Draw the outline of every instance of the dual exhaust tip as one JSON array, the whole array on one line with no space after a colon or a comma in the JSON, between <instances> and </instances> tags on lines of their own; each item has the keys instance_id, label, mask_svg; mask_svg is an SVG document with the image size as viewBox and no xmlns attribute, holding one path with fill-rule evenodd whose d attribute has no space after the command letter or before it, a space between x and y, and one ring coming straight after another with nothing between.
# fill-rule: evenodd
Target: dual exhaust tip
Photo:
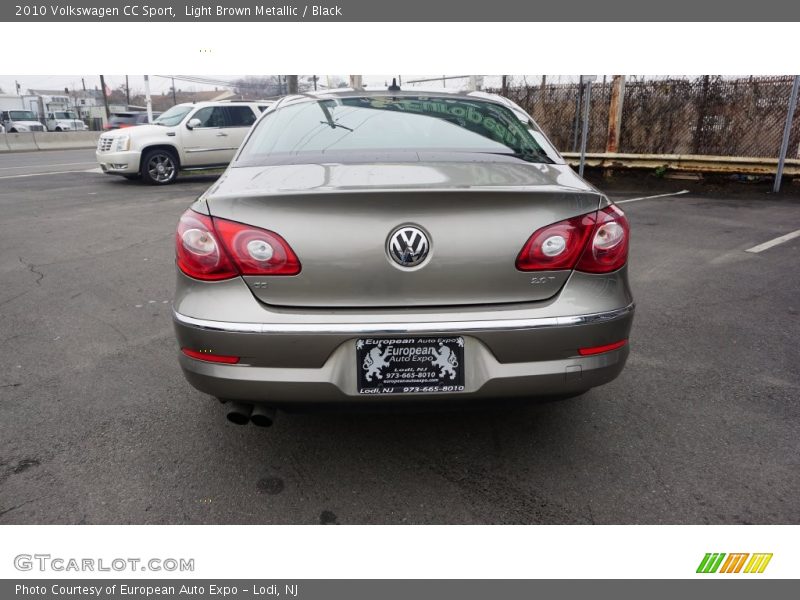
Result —
<instances>
[{"instance_id":1,"label":"dual exhaust tip","mask_svg":"<svg viewBox=\"0 0 800 600\"><path fill-rule=\"evenodd\" d=\"M276 409L259 404L255 405L242 403L233 401L228 403L226 416L229 421L238 425L245 425L249 422L260 427L269 427L273 425L276 415Z\"/></svg>"}]
</instances>

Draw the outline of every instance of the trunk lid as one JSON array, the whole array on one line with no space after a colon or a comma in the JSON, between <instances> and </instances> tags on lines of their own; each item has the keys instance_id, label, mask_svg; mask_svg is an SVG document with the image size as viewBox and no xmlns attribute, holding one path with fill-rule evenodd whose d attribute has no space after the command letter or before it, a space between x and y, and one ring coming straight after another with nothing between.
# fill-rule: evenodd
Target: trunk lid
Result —
<instances>
[{"instance_id":1,"label":"trunk lid","mask_svg":"<svg viewBox=\"0 0 800 600\"><path fill-rule=\"evenodd\" d=\"M279 165L229 169L206 196L211 215L267 229L282 235L298 256L303 268L298 276L244 277L256 297L267 304L290 307L341 308L413 307L543 301L557 294L570 274L566 271L526 273L516 270L515 258L533 232L543 226L597 209L603 196L580 179L565 165L523 163L519 161L479 162L426 162L416 163ZM428 239L428 256L419 264L408 269L394 260L388 238L404 225L420 229Z\"/></svg>"}]
</instances>

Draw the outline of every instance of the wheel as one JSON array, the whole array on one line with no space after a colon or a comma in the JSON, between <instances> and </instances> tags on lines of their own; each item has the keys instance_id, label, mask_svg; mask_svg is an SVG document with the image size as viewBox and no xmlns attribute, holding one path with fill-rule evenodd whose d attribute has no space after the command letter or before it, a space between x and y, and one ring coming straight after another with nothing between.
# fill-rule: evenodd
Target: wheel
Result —
<instances>
[{"instance_id":1,"label":"wheel","mask_svg":"<svg viewBox=\"0 0 800 600\"><path fill-rule=\"evenodd\" d=\"M172 151L164 149L155 149L145 153L141 163L141 177L148 183L152 185L167 185L173 183L177 177L178 169L178 159Z\"/></svg>"},{"instance_id":2,"label":"wheel","mask_svg":"<svg viewBox=\"0 0 800 600\"><path fill-rule=\"evenodd\" d=\"M61 132L63 130L59 127L56 127L55 131L57 132Z\"/></svg>"},{"instance_id":3,"label":"wheel","mask_svg":"<svg viewBox=\"0 0 800 600\"><path fill-rule=\"evenodd\" d=\"M12 128L9 132L10 133L17 133L17 130Z\"/></svg>"}]
</instances>

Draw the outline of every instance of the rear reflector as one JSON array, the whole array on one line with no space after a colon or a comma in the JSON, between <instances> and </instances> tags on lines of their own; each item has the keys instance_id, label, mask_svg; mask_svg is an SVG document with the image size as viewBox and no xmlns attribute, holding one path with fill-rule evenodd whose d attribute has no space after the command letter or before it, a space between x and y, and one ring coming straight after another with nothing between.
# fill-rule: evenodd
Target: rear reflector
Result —
<instances>
[{"instance_id":1,"label":"rear reflector","mask_svg":"<svg viewBox=\"0 0 800 600\"><path fill-rule=\"evenodd\" d=\"M600 346L582 348L578 350L579 355L584 356L594 355L607 352L618 349L622 347L627 344L627 339L613 343Z\"/></svg>"},{"instance_id":2,"label":"rear reflector","mask_svg":"<svg viewBox=\"0 0 800 600\"><path fill-rule=\"evenodd\" d=\"M209 362L228 364L235 364L239 362L240 357L213 354L205 351L199 351L186 348L182 348L182 352L187 356L194 359Z\"/></svg>"}]
</instances>

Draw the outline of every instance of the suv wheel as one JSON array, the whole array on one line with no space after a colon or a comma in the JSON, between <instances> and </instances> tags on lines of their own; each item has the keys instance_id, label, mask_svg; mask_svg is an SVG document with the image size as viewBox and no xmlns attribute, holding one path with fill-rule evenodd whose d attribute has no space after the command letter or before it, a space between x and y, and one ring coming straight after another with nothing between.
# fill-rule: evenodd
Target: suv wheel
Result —
<instances>
[{"instance_id":1,"label":"suv wheel","mask_svg":"<svg viewBox=\"0 0 800 600\"><path fill-rule=\"evenodd\" d=\"M173 152L165 149L156 149L145 153L141 165L141 177L148 183L154 185L166 185L174 182L178 173L178 162L177 158Z\"/></svg>"}]
</instances>

